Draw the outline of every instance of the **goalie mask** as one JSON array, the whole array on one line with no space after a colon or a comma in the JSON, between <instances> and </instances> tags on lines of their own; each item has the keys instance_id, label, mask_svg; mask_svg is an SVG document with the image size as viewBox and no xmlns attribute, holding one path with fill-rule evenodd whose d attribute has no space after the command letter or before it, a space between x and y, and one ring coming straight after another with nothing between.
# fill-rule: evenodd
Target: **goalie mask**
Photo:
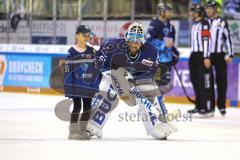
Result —
<instances>
[{"instance_id":1,"label":"goalie mask","mask_svg":"<svg viewBox=\"0 0 240 160\"><path fill-rule=\"evenodd\" d=\"M145 37L143 25L139 22L134 22L136 23L133 23L129 26L125 36L126 41L135 42L141 42L143 45L145 42Z\"/></svg>"}]
</instances>

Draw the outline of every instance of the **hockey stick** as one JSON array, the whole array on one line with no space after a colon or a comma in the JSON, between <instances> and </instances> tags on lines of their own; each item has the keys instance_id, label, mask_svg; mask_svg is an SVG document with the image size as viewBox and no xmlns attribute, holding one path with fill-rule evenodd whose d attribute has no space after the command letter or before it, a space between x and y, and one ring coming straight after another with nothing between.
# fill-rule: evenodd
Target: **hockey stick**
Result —
<instances>
[{"instance_id":1,"label":"hockey stick","mask_svg":"<svg viewBox=\"0 0 240 160\"><path fill-rule=\"evenodd\" d=\"M162 99L162 96L159 96L158 99L159 103L158 104L161 109L161 110L159 109L154 105L145 97L142 95L141 90L136 87L130 82L130 83L132 86L130 90L130 93L135 97L139 104L143 105L146 109L148 112L150 117L152 117L154 117L153 112L158 112L159 114L158 119L163 122L169 122L172 120L169 120L167 116L170 115L174 117L181 114L180 110L179 109L172 111L174 112L168 113L167 112L166 108ZM153 119L151 118L151 121L155 119L153 118Z\"/></svg>"},{"instance_id":2,"label":"hockey stick","mask_svg":"<svg viewBox=\"0 0 240 160\"><path fill-rule=\"evenodd\" d=\"M185 95L187 99L191 102L195 104L195 100L191 98L190 97L187 92L185 87L184 86L182 82L182 80L178 72L178 70L176 66L174 64L173 66L174 68L178 78L180 82Z\"/></svg>"},{"instance_id":3,"label":"hockey stick","mask_svg":"<svg viewBox=\"0 0 240 160\"><path fill-rule=\"evenodd\" d=\"M163 101L163 97L161 96L156 97L156 102L159 107L158 107L154 104L151 103L142 93L141 89L140 89L134 85L133 79L132 75L128 72L125 72L123 76L124 69L120 67L116 70L107 71L103 73L103 76L106 77L110 84L111 82L112 86L116 92L120 97L123 96L130 96L132 95L137 102L145 107L148 112L152 117L153 115L153 113L159 113L159 115L158 119L161 120L165 117L169 116L168 115L167 110ZM171 113L169 114L176 116L176 114L180 114L180 111L178 110ZM166 121L168 121L166 118Z\"/></svg>"}]
</instances>

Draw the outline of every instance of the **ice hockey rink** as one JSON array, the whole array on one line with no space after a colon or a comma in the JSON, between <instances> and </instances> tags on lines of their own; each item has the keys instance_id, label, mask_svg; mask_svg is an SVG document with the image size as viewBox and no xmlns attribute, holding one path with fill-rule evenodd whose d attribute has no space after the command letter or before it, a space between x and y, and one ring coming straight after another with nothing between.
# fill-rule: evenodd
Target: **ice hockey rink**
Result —
<instances>
[{"instance_id":1,"label":"ice hockey rink","mask_svg":"<svg viewBox=\"0 0 240 160\"><path fill-rule=\"evenodd\" d=\"M212 159L223 160L238 159L240 146L240 110L235 108L228 108L226 118L222 117L217 110L215 117L210 119L204 119L194 118L186 120L175 121L174 124L178 127L179 131L169 136L168 141L163 141L155 140L151 137L146 135L142 122L139 122L136 117L134 122L122 117L127 113L132 114L136 113L136 107L128 107L122 101L116 110L111 115L103 131L103 138L82 141L68 140L68 127L69 123L61 120L56 117L54 110L57 103L65 98L62 96L36 95L31 94L9 93L0 93L0 160L57 160L76 159L80 160L101 159L125 160L126 159L176 159L193 160ZM166 104L170 111L179 108L183 115L192 105L172 104Z\"/></svg>"}]
</instances>

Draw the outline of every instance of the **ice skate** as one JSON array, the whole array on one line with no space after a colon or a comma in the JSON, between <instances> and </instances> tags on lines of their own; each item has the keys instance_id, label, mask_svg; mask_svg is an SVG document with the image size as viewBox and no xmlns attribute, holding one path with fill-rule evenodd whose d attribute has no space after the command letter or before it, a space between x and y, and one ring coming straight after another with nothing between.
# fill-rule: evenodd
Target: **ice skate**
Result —
<instances>
[{"instance_id":1,"label":"ice skate","mask_svg":"<svg viewBox=\"0 0 240 160\"><path fill-rule=\"evenodd\" d=\"M168 123L160 123L156 125L149 133L150 135L156 139L162 140L166 140L169 135L177 131L177 128L174 126Z\"/></svg>"},{"instance_id":2,"label":"ice skate","mask_svg":"<svg viewBox=\"0 0 240 160\"><path fill-rule=\"evenodd\" d=\"M193 109L189 110L188 109L187 113L192 114L198 113L198 109L196 108Z\"/></svg>"},{"instance_id":3,"label":"ice skate","mask_svg":"<svg viewBox=\"0 0 240 160\"><path fill-rule=\"evenodd\" d=\"M90 122L88 122L86 130L88 133L89 134L92 136L96 136L98 138L102 138L103 134L102 133L102 129Z\"/></svg>"},{"instance_id":4,"label":"ice skate","mask_svg":"<svg viewBox=\"0 0 240 160\"><path fill-rule=\"evenodd\" d=\"M209 118L215 117L214 116L215 111L210 111L208 114Z\"/></svg>"},{"instance_id":5,"label":"ice skate","mask_svg":"<svg viewBox=\"0 0 240 160\"><path fill-rule=\"evenodd\" d=\"M200 109L202 110L198 110L200 111L196 114L192 115L193 118L206 119L213 117L211 113L212 112L208 112L204 109Z\"/></svg>"},{"instance_id":6,"label":"ice skate","mask_svg":"<svg viewBox=\"0 0 240 160\"><path fill-rule=\"evenodd\" d=\"M220 113L224 118L226 114L226 109L219 109Z\"/></svg>"},{"instance_id":7,"label":"ice skate","mask_svg":"<svg viewBox=\"0 0 240 160\"><path fill-rule=\"evenodd\" d=\"M83 139L87 140L91 138L91 136L86 130L86 123L87 125L86 121L80 121L80 123L74 123L70 124L69 131L69 135L68 139L73 140L85 140Z\"/></svg>"}]
</instances>

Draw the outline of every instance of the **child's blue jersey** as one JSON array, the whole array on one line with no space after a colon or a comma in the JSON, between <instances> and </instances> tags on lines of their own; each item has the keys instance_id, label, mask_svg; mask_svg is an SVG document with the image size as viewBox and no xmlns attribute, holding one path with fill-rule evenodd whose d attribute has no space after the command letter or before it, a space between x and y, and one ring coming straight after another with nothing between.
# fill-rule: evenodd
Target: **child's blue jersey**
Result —
<instances>
[{"instance_id":1,"label":"child's blue jersey","mask_svg":"<svg viewBox=\"0 0 240 160\"><path fill-rule=\"evenodd\" d=\"M96 64L95 56L96 52L92 47L88 46L85 52L81 53L77 51L74 47L71 47L68 52L68 54L65 58L65 62L64 83L64 88L65 96L73 98L74 97L85 97L89 98L93 97L96 92L98 92L100 80L100 73Z\"/></svg>"},{"instance_id":2,"label":"child's blue jersey","mask_svg":"<svg viewBox=\"0 0 240 160\"><path fill-rule=\"evenodd\" d=\"M125 39L109 39L104 42L97 53L97 57L98 57L100 63L102 63L102 67L103 71L114 69L117 69L118 67L122 67L129 71L133 76L135 81L139 81L140 83L144 81L147 82L153 79L154 77L155 72L157 64L158 55L157 54L157 50L151 45L147 43L143 44L136 56L133 57L131 56L126 42Z\"/></svg>"}]
</instances>

